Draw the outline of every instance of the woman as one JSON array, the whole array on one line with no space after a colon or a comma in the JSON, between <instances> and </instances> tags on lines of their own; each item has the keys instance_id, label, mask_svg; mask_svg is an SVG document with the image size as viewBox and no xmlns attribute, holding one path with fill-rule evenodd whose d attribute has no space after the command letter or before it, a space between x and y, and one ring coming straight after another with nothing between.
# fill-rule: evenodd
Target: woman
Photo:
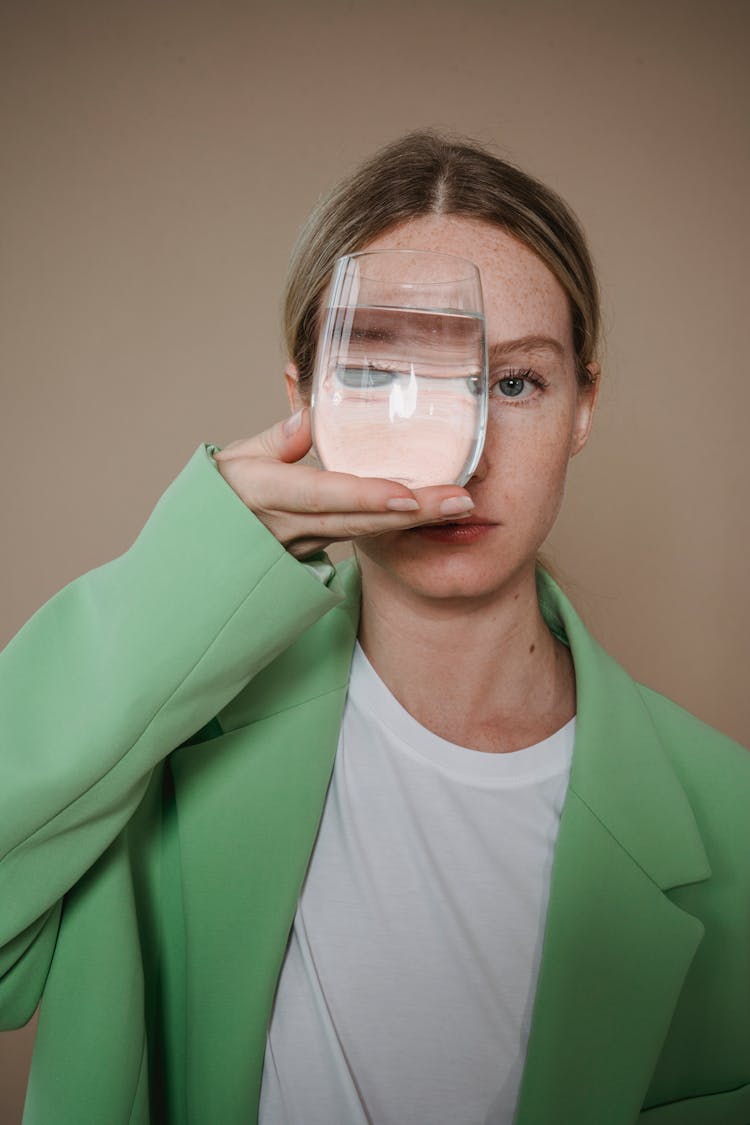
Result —
<instances>
[{"instance_id":1,"label":"woman","mask_svg":"<svg viewBox=\"0 0 750 1125\"><path fill-rule=\"evenodd\" d=\"M299 241L287 298L289 419L256 438L196 453L126 555L66 588L25 627L4 656L5 776L2 817L3 974L0 995L6 1026L19 1026L43 999L25 1120L29 1122L457 1122L508 1124L750 1121L750 978L747 844L750 765L744 750L631 680L596 644L535 557L559 509L568 460L586 444L598 389L596 286L582 235L566 206L543 186L476 147L417 133L382 151L321 206ZM491 359L490 420L482 459L468 485L422 489L319 471L298 463L310 449L309 392L319 306L336 256L362 247L443 250L475 261L481 270ZM358 560L334 570L320 549L352 538Z\"/></svg>"}]
</instances>

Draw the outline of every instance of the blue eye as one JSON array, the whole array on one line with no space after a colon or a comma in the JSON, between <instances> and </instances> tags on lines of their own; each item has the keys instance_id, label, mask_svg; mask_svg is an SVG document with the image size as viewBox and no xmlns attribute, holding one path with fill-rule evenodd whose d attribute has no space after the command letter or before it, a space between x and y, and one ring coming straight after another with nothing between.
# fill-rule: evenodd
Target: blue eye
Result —
<instances>
[{"instance_id":1,"label":"blue eye","mask_svg":"<svg viewBox=\"0 0 750 1125\"><path fill-rule=\"evenodd\" d=\"M514 400L524 400L530 398L542 385L541 381L529 370L510 372L491 384L490 391L491 396Z\"/></svg>"},{"instance_id":2,"label":"blue eye","mask_svg":"<svg viewBox=\"0 0 750 1125\"><path fill-rule=\"evenodd\" d=\"M499 381L498 386L503 395L509 397L517 397L521 395L525 387L526 380L519 377L510 377Z\"/></svg>"},{"instance_id":3,"label":"blue eye","mask_svg":"<svg viewBox=\"0 0 750 1125\"><path fill-rule=\"evenodd\" d=\"M347 366L345 367L337 367L335 374L338 381L348 389L370 390L390 386L399 373L368 366L357 367Z\"/></svg>"}]
</instances>

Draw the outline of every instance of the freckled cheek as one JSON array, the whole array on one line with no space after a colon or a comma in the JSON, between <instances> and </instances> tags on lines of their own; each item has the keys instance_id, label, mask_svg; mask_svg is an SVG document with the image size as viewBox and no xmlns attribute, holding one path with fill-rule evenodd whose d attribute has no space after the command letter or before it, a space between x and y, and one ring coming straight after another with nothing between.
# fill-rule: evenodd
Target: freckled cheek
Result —
<instances>
[{"instance_id":1,"label":"freckled cheek","mask_svg":"<svg viewBox=\"0 0 750 1125\"><path fill-rule=\"evenodd\" d=\"M512 431L510 427L497 426L488 431L488 439L485 448L489 464L488 481L506 503L526 509L530 516L552 509L556 511L563 492L569 457L569 433L562 427L552 430L548 427Z\"/></svg>"},{"instance_id":2,"label":"freckled cheek","mask_svg":"<svg viewBox=\"0 0 750 1125\"><path fill-rule=\"evenodd\" d=\"M563 492L567 462L557 458L537 457L525 461L515 466L502 476L500 482L501 490L508 500L521 508L525 507L530 511L542 511L552 507L556 508Z\"/></svg>"},{"instance_id":3,"label":"freckled cheek","mask_svg":"<svg viewBox=\"0 0 750 1125\"><path fill-rule=\"evenodd\" d=\"M520 465L536 466L538 471L557 471L568 462L570 443L570 427L561 420L556 426L520 424L513 420L507 421L502 418L498 421L490 419L485 444L485 453L493 468L501 468L505 471Z\"/></svg>"}]
</instances>

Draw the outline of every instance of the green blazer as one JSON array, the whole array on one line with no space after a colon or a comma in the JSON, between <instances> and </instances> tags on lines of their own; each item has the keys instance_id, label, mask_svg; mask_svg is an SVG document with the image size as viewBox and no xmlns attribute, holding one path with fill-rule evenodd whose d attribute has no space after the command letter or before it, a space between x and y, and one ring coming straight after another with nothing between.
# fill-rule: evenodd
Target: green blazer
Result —
<instances>
[{"instance_id":1,"label":"green blazer","mask_svg":"<svg viewBox=\"0 0 750 1125\"><path fill-rule=\"evenodd\" d=\"M24 1125L245 1125L256 1120L266 1032L274 991L334 760L358 616L359 591L356 567L327 568L322 581L282 549L221 479L206 449L201 448L162 499L129 552L64 588L11 642L0 663L0 1010L5 1028L23 1025L42 999ZM578 685L578 721L571 777L556 848L542 960L516 1125L748 1125L750 1118L750 755L665 699L638 685L595 643L551 578L539 572L539 596L546 620L571 647Z\"/></svg>"}]
</instances>

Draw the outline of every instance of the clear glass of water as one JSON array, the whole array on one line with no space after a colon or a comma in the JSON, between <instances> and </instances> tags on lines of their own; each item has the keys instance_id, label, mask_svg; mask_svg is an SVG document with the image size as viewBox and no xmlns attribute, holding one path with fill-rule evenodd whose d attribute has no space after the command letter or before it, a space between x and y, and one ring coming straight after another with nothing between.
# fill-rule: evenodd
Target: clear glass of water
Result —
<instances>
[{"instance_id":1,"label":"clear glass of water","mask_svg":"<svg viewBox=\"0 0 750 1125\"><path fill-rule=\"evenodd\" d=\"M313 441L317 457L326 470L397 480L412 488L438 484L465 484L475 469L482 450L487 420L487 347L479 270L472 262L453 255L418 250L376 250L347 255L337 261L322 312L313 383L312 404Z\"/></svg>"}]
</instances>

